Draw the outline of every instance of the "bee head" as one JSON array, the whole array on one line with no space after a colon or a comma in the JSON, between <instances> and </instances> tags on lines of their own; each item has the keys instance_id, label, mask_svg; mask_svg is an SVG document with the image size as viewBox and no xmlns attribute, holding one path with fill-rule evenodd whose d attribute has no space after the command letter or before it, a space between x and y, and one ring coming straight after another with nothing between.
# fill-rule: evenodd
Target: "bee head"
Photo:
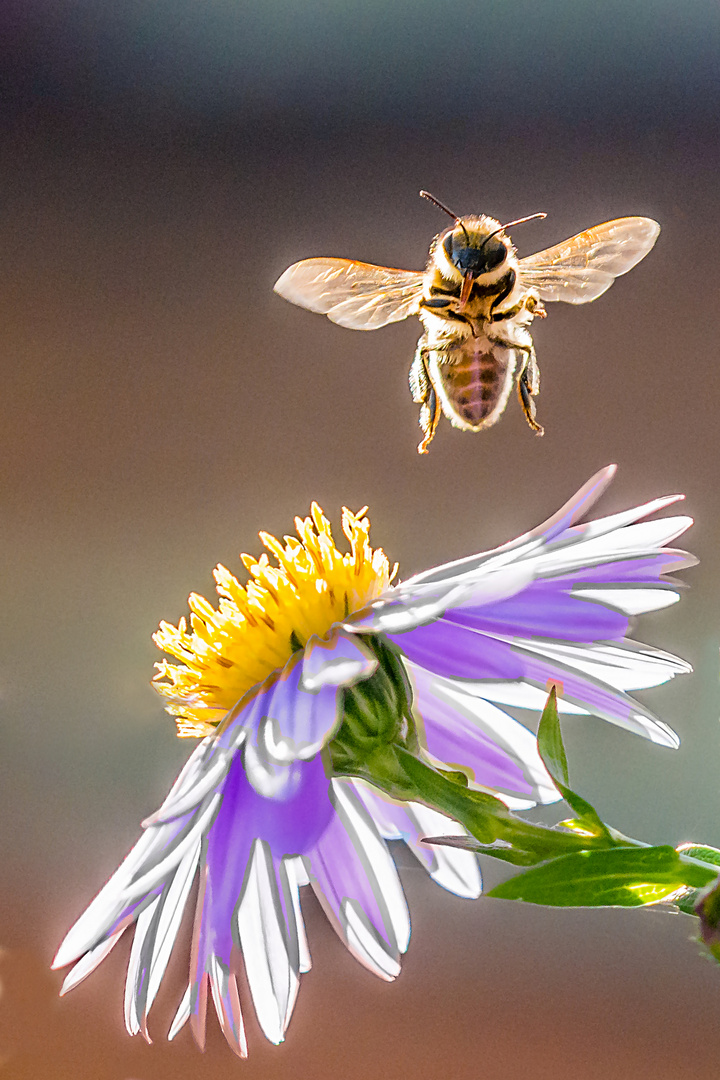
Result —
<instances>
[{"instance_id":1,"label":"bee head","mask_svg":"<svg viewBox=\"0 0 720 1080\"><path fill-rule=\"evenodd\" d=\"M471 273L474 277L492 271L502 266L508 255L510 248L510 241L502 233L502 229L498 228L488 234L486 230L476 230L468 221L469 229L460 218L455 228L447 233L442 242L444 250L450 261L463 276Z\"/></svg>"},{"instance_id":2,"label":"bee head","mask_svg":"<svg viewBox=\"0 0 720 1080\"><path fill-rule=\"evenodd\" d=\"M488 217L462 219L427 191L421 190L420 195L430 201L454 219L456 226L440 237L445 255L462 277L462 288L460 296L460 311L465 306L472 289L473 281L477 276L495 271L502 266L513 249L510 239L503 233L506 228L538 218L544 218L546 213L537 213L502 225L497 221Z\"/></svg>"}]
</instances>

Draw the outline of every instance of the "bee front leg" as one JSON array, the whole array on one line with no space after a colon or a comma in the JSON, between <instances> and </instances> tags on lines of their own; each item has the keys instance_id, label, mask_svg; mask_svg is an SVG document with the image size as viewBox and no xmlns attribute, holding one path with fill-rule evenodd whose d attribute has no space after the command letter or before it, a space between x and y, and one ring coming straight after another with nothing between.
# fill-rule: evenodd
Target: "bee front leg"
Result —
<instances>
[{"instance_id":1,"label":"bee front leg","mask_svg":"<svg viewBox=\"0 0 720 1080\"><path fill-rule=\"evenodd\" d=\"M421 406L419 422L424 435L418 447L418 453L423 454L427 453L429 445L434 436L439 419L441 410L439 401L427 368L426 357L428 351L424 337L420 339L409 375L409 380L413 401Z\"/></svg>"},{"instance_id":2,"label":"bee front leg","mask_svg":"<svg viewBox=\"0 0 720 1080\"><path fill-rule=\"evenodd\" d=\"M522 409L529 425L536 434L540 436L544 434L544 428L536 420L536 406L533 399L539 392L539 370L535 356L531 350L518 376L518 393Z\"/></svg>"}]
</instances>

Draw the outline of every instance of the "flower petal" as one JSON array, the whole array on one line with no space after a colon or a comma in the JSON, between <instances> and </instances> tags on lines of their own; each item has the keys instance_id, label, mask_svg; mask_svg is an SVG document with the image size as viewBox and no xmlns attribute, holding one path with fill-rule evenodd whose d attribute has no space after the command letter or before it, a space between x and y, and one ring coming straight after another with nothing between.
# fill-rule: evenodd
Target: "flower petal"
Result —
<instances>
[{"instance_id":1,"label":"flower petal","mask_svg":"<svg viewBox=\"0 0 720 1080\"><path fill-rule=\"evenodd\" d=\"M202 841L198 840L182 861L174 875L150 907L146 908L138 918L127 974L125 1000L125 1021L127 1030L132 1034L140 1032L150 1041L147 1031L147 1015L156 997L176 939L191 886L194 880L200 858Z\"/></svg>"},{"instance_id":2,"label":"flower petal","mask_svg":"<svg viewBox=\"0 0 720 1080\"><path fill-rule=\"evenodd\" d=\"M557 801L560 797L538 754L535 736L514 718L482 698L482 684L472 686L462 682L444 678L412 664L409 669L415 690L415 702L423 723L425 744L432 755L445 763L455 764L472 769L474 782L512 796L547 803Z\"/></svg>"},{"instance_id":3,"label":"flower petal","mask_svg":"<svg viewBox=\"0 0 720 1080\"><path fill-rule=\"evenodd\" d=\"M309 639L304 648L301 688L311 693L325 686L345 687L370 677L377 668L379 662L368 649L350 635L343 633L337 626L326 639L314 636Z\"/></svg>"},{"instance_id":4,"label":"flower petal","mask_svg":"<svg viewBox=\"0 0 720 1080\"><path fill-rule=\"evenodd\" d=\"M360 781L354 781L354 787L383 837L389 840L403 840L437 884L460 897L475 899L481 894L482 882L477 857L473 852L448 847L441 849L421 843L423 837L438 835L467 836L467 831L460 824L436 810L418 803L396 803L384 796L370 785Z\"/></svg>"},{"instance_id":5,"label":"flower petal","mask_svg":"<svg viewBox=\"0 0 720 1080\"><path fill-rule=\"evenodd\" d=\"M581 525L575 524L604 489L614 472L614 466L597 473L550 521L506 545L437 567L415 576L387 591L364 611L355 614L343 624L348 631L404 634L432 622L444 613L496 606L498 620L510 614L511 598L522 595L535 579L566 575L616 561L623 564L612 581L622 584L648 569L650 581L657 581L663 572L694 564L693 557L662 547L692 523L690 518L681 516L644 522L640 520L682 498L676 495L658 499L643 506ZM672 602L671 597L631 596L627 593L624 605L620 597L594 596L606 603L605 618L615 637L624 633L621 612L648 610L654 603ZM555 592L555 621L566 624L566 636L576 632L579 621L590 616L572 605L572 589ZM671 587L663 583L655 592L671 592ZM546 629L550 636L554 635L551 618ZM596 576L590 572L589 583Z\"/></svg>"},{"instance_id":6,"label":"flower petal","mask_svg":"<svg viewBox=\"0 0 720 1080\"><path fill-rule=\"evenodd\" d=\"M197 906L191 965L190 1020L198 1044L204 1040L205 981L216 987L213 997L230 1040L240 1046L234 1007L233 981L239 976L239 957L243 954L248 983L261 1027L270 1041L281 1042L294 1004L301 965L299 904L292 894L298 887L290 869L286 873L283 858L305 852L323 835L334 817L328 794L328 783L320 757L284 768L293 772L294 783L282 789L282 798L262 797L252 786L238 754L225 782L222 805L209 833Z\"/></svg>"},{"instance_id":7,"label":"flower petal","mask_svg":"<svg viewBox=\"0 0 720 1080\"><path fill-rule=\"evenodd\" d=\"M267 681L255 696L251 713L246 723L252 730L251 739L258 760L251 751L249 759L256 765L250 777L258 776L260 793L266 793L274 775L273 766L289 764L294 761L311 759L327 743L341 721L340 708L343 687L369 677L377 666L377 661L364 646L337 628L328 640L323 641L316 637L310 639L305 649L296 652L277 676ZM267 780L262 774L264 766L268 774Z\"/></svg>"},{"instance_id":8,"label":"flower petal","mask_svg":"<svg viewBox=\"0 0 720 1080\"><path fill-rule=\"evenodd\" d=\"M377 829L350 782L332 779L329 796L336 813L327 829L308 852L308 870L314 891L339 935L356 958L377 975L387 980L395 978L400 971L399 958L408 946L410 929L407 907L394 863Z\"/></svg>"}]
</instances>

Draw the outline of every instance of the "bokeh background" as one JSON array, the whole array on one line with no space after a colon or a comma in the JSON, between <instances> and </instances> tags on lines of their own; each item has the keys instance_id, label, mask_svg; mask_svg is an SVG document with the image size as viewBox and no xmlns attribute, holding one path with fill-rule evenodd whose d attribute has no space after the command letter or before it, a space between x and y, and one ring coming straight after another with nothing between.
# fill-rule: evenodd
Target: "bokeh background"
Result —
<instances>
[{"instance_id":1,"label":"bokeh background","mask_svg":"<svg viewBox=\"0 0 720 1080\"><path fill-rule=\"evenodd\" d=\"M589 718L565 724L575 784L622 830L651 842L720 841L718 644L720 640L718 433L720 11L715 2L408 0L262 0L3 0L0 10L0 510L0 681L2 720L0 799L0 1071L6 1080L214 1080L294 1077L615 1080L715 1075L719 1050L720 973L691 943L692 920L662 912L556 912L489 900L471 903L443 893L397 848L415 927L403 974L392 986L376 981L346 954L310 896L304 901L313 957L285 1045L265 1044L248 1007L250 1061L236 1061L211 1020L207 1052L200 1056L186 1031L170 1046L162 1040L184 981L182 948L155 1011L151 1047L122 1030L122 982L129 943L124 941L91 979L62 1001L49 964L61 936L136 839L140 819L157 806L188 752L148 684L156 652L149 637L161 618L177 621L189 591L209 592L215 562L238 568L238 551L256 551L258 528L282 533L317 498L337 524L341 505L370 505L375 537L405 574L501 542L542 520L600 466L617 460L620 472L602 507L608 512L678 489L698 521L687 542L703 559L680 606L644 619L637 636L690 658L697 673L645 698L684 738L673 754ZM629 214L652 215L664 228L652 256L587 309L556 306L535 334L542 375L539 415L547 436L534 439L514 400L496 429L475 437L442 424L428 458L418 459L416 413L405 383L419 325L399 324L372 334L349 332L282 302L271 290L278 273L298 258L327 253L418 269L444 217L416 196L424 186L462 213L484 211L505 220L544 209L550 216L516 231L523 255L606 219Z\"/></svg>"}]
</instances>

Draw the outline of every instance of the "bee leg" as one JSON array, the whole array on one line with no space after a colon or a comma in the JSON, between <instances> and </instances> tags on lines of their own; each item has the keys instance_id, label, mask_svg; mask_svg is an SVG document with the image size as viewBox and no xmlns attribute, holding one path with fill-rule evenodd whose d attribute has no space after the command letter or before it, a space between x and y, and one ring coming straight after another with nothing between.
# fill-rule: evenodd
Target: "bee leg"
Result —
<instances>
[{"instance_id":1,"label":"bee leg","mask_svg":"<svg viewBox=\"0 0 720 1080\"><path fill-rule=\"evenodd\" d=\"M529 357L522 373L526 380L529 391L532 396L538 396L540 387L540 378L539 369L535 355L534 350Z\"/></svg>"},{"instance_id":2,"label":"bee leg","mask_svg":"<svg viewBox=\"0 0 720 1080\"><path fill-rule=\"evenodd\" d=\"M418 453L423 454L428 453L428 447L434 436L440 414L440 404L429 374L426 363L426 356L428 351L424 335L420 340L410 371L409 380L413 401L421 406L419 422L424 435L418 447Z\"/></svg>"},{"instance_id":3,"label":"bee leg","mask_svg":"<svg viewBox=\"0 0 720 1080\"><path fill-rule=\"evenodd\" d=\"M426 454L430 443L434 437L441 411L440 402L434 389L431 385L427 399L421 404L420 419L420 424L424 434L422 439L418 446L417 450L419 454Z\"/></svg>"},{"instance_id":4,"label":"bee leg","mask_svg":"<svg viewBox=\"0 0 720 1080\"><path fill-rule=\"evenodd\" d=\"M547 316L547 312L543 305L539 300L532 296L529 296L525 303L525 309L535 317L546 318Z\"/></svg>"},{"instance_id":5,"label":"bee leg","mask_svg":"<svg viewBox=\"0 0 720 1080\"><path fill-rule=\"evenodd\" d=\"M425 336L420 338L409 374L409 384L413 401L420 405L427 400L431 385L425 362L425 356L427 349Z\"/></svg>"},{"instance_id":6,"label":"bee leg","mask_svg":"<svg viewBox=\"0 0 720 1080\"><path fill-rule=\"evenodd\" d=\"M536 420L536 407L533 397L539 392L539 370L533 354L521 371L518 378L518 392L521 405L527 421L532 430L539 436L544 435L544 429Z\"/></svg>"}]
</instances>

